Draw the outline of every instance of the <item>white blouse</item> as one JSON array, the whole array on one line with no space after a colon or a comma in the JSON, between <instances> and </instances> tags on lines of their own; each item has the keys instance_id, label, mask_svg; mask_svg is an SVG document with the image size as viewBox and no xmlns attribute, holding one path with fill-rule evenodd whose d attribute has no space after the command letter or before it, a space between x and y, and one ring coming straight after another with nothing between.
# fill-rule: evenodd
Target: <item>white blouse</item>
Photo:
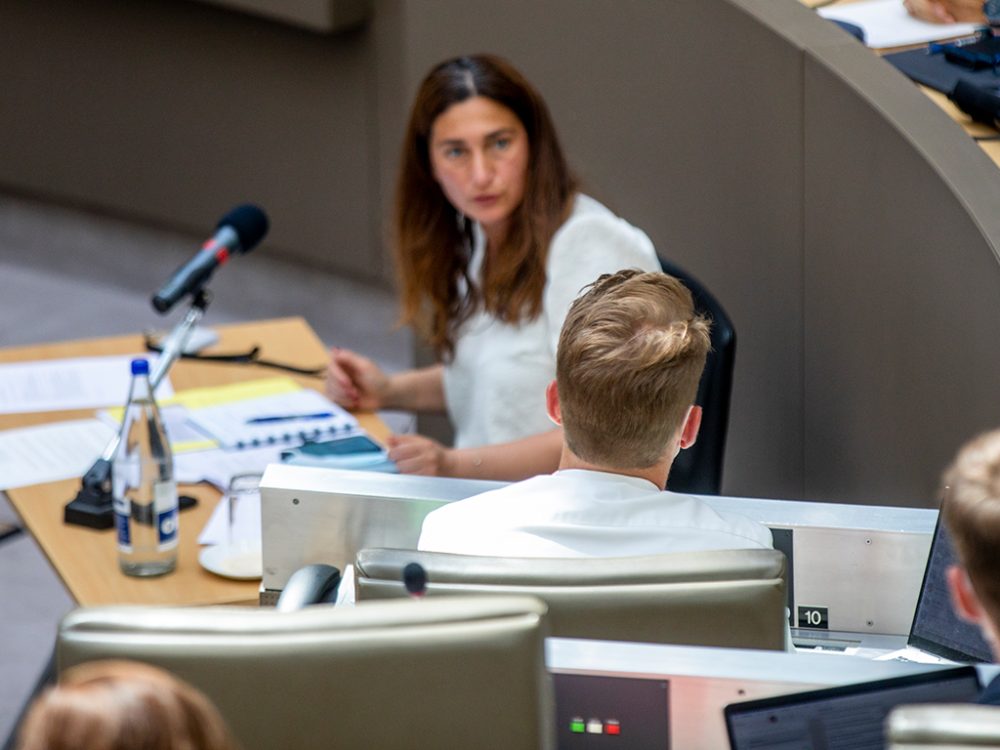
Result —
<instances>
[{"instance_id":1,"label":"white blouse","mask_svg":"<svg viewBox=\"0 0 1000 750\"><path fill-rule=\"evenodd\" d=\"M444 366L444 390L448 411L456 431L455 448L474 447L516 440L553 429L545 408L545 389L555 376L555 354L561 327L570 306L583 288L605 273L612 273L628 267L653 272L661 269L653 244L645 233L614 214L596 200L584 195L576 196L573 212L552 238L547 261L542 313L535 320L513 325L500 321L481 310L473 314L459 329L453 359ZM485 238L477 225L469 277L479 283L485 250Z\"/></svg>"}]
</instances>

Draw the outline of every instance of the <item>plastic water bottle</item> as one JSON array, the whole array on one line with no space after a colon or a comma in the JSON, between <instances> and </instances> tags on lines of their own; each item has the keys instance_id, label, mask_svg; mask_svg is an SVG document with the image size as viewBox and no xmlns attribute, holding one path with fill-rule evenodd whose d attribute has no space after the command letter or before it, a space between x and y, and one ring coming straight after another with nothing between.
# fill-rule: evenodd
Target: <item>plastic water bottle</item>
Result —
<instances>
[{"instance_id":1,"label":"plastic water bottle","mask_svg":"<svg viewBox=\"0 0 1000 750\"><path fill-rule=\"evenodd\" d=\"M132 379L121 431L121 440L113 465L112 486L120 568L126 575L153 576L171 572L176 568L178 540L178 496L174 479L172 455L163 423L150 386L148 361L136 358L131 364Z\"/></svg>"}]
</instances>

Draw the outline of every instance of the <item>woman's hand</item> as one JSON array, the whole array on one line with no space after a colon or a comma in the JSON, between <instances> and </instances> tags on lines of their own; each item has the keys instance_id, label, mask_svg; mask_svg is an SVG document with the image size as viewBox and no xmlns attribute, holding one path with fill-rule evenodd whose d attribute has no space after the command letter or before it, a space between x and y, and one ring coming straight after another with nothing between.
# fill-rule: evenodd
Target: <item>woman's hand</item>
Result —
<instances>
[{"instance_id":1,"label":"woman's hand","mask_svg":"<svg viewBox=\"0 0 1000 750\"><path fill-rule=\"evenodd\" d=\"M977 23L985 22L982 0L904 0L904 6L911 15L928 22L937 23L972 22Z\"/></svg>"},{"instance_id":2,"label":"woman's hand","mask_svg":"<svg viewBox=\"0 0 1000 750\"><path fill-rule=\"evenodd\" d=\"M346 409L366 411L372 411L389 406L387 399L390 389L390 378L371 360L345 349L333 348L328 366L325 388L329 398Z\"/></svg>"},{"instance_id":3,"label":"woman's hand","mask_svg":"<svg viewBox=\"0 0 1000 750\"><path fill-rule=\"evenodd\" d=\"M401 473L431 476L449 476L448 461L451 451L440 443L430 438L418 435L392 435L387 438L388 456L394 462Z\"/></svg>"}]
</instances>

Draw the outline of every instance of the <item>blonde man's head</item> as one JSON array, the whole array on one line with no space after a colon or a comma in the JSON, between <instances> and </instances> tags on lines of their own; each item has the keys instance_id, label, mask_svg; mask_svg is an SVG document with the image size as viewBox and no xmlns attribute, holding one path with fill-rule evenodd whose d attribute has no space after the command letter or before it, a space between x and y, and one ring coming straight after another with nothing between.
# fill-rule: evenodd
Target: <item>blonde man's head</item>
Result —
<instances>
[{"instance_id":1,"label":"blonde man's head","mask_svg":"<svg viewBox=\"0 0 1000 750\"><path fill-rule=\"evenodd\" d=\"M965 570L978 598L995 627L1000 627L1000 429L980 435L965 445L943 475L942 510L947 528L955 545L958 558Z\"/></svg>"},{"instance_id":2,"label":"blonde man's head","mask_svg":"<svg viewBox=\"0 0 1000 750\"><path fill-rule=\"evenodd\" d=\"M647 468L661 461L683 425L693 402L710 345L708 321L695 313L690 292L680 281L664 273L627 270L601 277L571 306L560 336L557 357L557 378L559 403L566 444L575 455L590 463L618 469Z\"/></svg>"}]
</instances>

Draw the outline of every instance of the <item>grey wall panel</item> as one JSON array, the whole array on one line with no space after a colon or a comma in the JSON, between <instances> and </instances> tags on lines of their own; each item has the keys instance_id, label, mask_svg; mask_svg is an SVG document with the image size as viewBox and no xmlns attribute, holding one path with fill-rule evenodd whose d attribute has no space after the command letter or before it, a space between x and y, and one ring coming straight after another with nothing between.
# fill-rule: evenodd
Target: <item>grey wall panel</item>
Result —
<instances>
[{"instance_id":1,"label":"grey wall panel","mask_svg":"<svg viewBox=\"0 0 1000 750\"><path fill-rule=\"evenodd\" d=\"M881 504L934 505L939 475L960 444L979 431L1000 424L1000 408L995 397L1000 356L1000 273L994 251L996 205L1000 205L1000 174L979 148L910 84L881 62L848 45L816 49L806 60L806 107L805 362L806 476L807 496Z\"/></svg>"},{"instance_id":2,"label":"grey wall panel","mask_svg":"<svg viewBox=\"0 0 1000 750\"><path fill-rule=\"evenodd\" d=\"M0 185L204 233L231 204L246 199L258 201L272 217L269 251L369 278L380 278L382 264L370 261L372 210L370 197L373 103L369 87L370 52L362 32L325 36L199 4L156 1L126 3L103 0L14 0L4 3L0 25L0 84L4 93L0 114Z\"/></svg>"}]
</instances>

